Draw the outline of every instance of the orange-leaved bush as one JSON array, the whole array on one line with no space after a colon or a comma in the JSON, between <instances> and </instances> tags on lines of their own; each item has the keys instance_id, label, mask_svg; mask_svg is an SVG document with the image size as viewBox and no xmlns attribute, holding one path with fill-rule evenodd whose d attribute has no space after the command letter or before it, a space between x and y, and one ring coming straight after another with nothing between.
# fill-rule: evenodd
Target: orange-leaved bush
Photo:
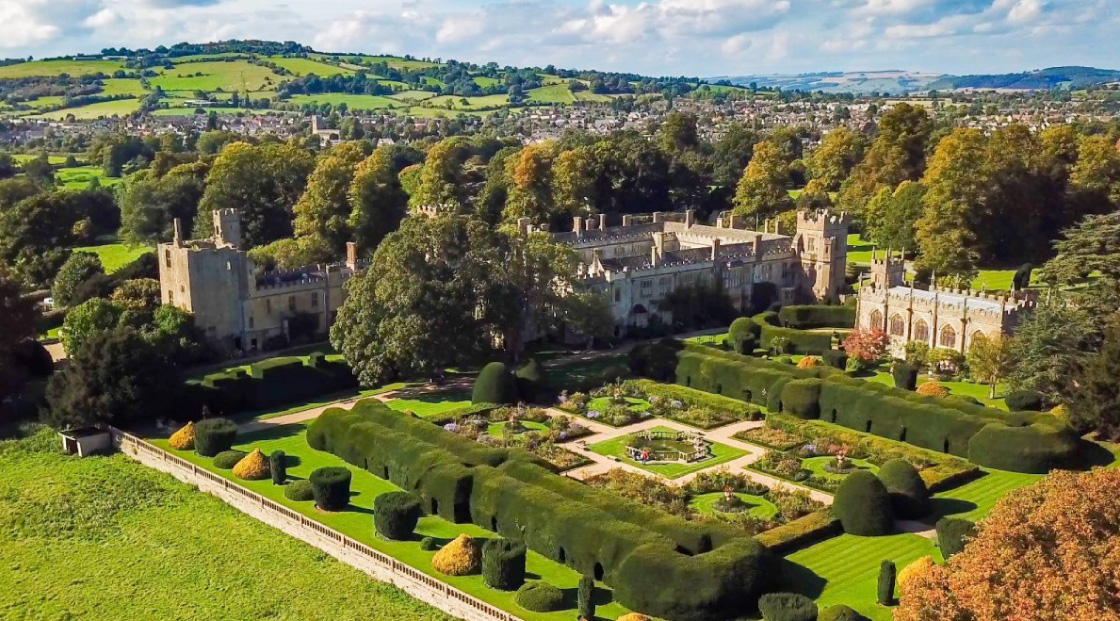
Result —
<instances>
[{"instance_id":1,"label":"orange-leaved bush","mask_svg":"<svg viewBox=\"0 0 1120 621\"><path fill-rule=\"evenodd\" d=\"M924 396L945 397L949 394L949 390L938 382L932 380L924 383L917 387L916 393Z\"/></svg>"},{"instance_id":2,"label":"orange-leaved bush","mask_svg":"<svg viewBox=\"0 0 1120 621\"><path fill-rule=\"evenodd\" d=\"M797 364L798 368L802 369L806 369L815 367L820 366L823 364L820 358L815 356L805 356Z\"/></svg>"},{"instance_id":3,"label":"orange-leaved bush","mask_svg":"<svg viewBox=\"0 0 1120 621\"><path fill-rule=\"evenodd\" d=\"M1096 469L1087 473L1056 471L1034 485L1011 493L999 502L988 517L979 523L977 534L965 550L951 557L945 566L933 566L908 578L895 621L1120 621L1120 470Z\"/></svg>"},{"instance_id":4,"label":"orange-leaved bush","mask_svg":"<svg viewBox=\"0 0 1120 621\"><path fill-rule=\"evenodd\" d=\"M177 450L194 450L195 426L193 422L188 422L186 425L171 435L168 441L170 447Z\"/></svg>"},{"instance_id":5,"label":"orange-leaved bush","mask_svg":"<svg viewBox=\"0 0 1120 621\"><path fill-rule=\"evenodd\" d=\"M239 478L246 480L260 480L269 477L270 473L270 466L268 458L262 453L260 449L255 449L239 461L233 468L233 474Z\"/></svg>"}]
</instances>

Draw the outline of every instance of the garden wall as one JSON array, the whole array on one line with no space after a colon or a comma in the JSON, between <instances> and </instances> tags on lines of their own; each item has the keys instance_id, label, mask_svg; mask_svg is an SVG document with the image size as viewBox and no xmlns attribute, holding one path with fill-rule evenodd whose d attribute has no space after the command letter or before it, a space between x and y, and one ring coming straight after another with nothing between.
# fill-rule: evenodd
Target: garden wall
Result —
<instances>
[{"instance_id":1,"label":"garden wall","mask_svg":"<svg viewBox=\"0 0 1120 621\"><path fill-rule=\"evenodd\" d=\"M334 530L218 475L212 473L129 434L113 429L114 442L123 453L147 466L170 474L178 479L218 498L237 509L289 535L316 547L339 560L360 570L380 581L394 585L410 595L455 617L471 621L520 621L519 617L509 614L373 549Z\"/></svg>"},{"instance_id":2,"label":"garden wall","mask_svg":"<svg viewBox=\"0 0 1120 621\"><path fill-rule=\"evenodd\" d=\"M921 396L905 390L852 378L838 370L827 367L799 369L783 364L716 350L699 345L687 344L678 354L676 381L686 386L756 403L802 418L819 419L853 429L927 449L967 458L978 465L1019 472L1042 473L1071 464L1082 446L1079 437L1066 425L1051 415L1028 412L1011 413L957 401Z\"/></svg>"},{"instance_id":3,"label":"garden wall","mask_svg":"<svg viewBox=\"0 0 1120 621\"><path fill-rule=\"evenodd\" d=\"M426 511L459 522L469 521L507 537L523 539L530 548L553 560L612 585L618 602L634 610L679 621L704 621L738 616L764 592L776 587L777 559L755 540L717 524L693 523L559 476L539 464L533 457L519 450L488 449L421 420L395 413L379 402L364 401L352 410L330 409L308 426L307 440L314 449L325 450L421 496Z\"/></svg>"}]
</instances>

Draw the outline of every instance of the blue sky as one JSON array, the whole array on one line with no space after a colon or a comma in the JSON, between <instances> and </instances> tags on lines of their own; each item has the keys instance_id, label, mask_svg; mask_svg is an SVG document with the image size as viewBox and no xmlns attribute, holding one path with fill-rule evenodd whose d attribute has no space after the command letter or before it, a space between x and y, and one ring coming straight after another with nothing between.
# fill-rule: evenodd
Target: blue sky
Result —
<instances>
[{"instance_id":1,"label":"blue sky","mask_svg":"<svg viewBox=\"0 0 1120 621\"><path fill-rule=\"evenodd\" d=\"M841 70L901 69L959 74L1016 71L1060 65L1090 65L1120 69L1120 0L523 0L318 0L309 3L292 0L0 0L0 24L4 24L0 57L46 56L99 50L109 46L148 47L182 41L198 42L235 38L294 40L328 51L399 53L515 65L546 65L628 71L658 75L730 75Z\"/></svg>"}]
</instances>

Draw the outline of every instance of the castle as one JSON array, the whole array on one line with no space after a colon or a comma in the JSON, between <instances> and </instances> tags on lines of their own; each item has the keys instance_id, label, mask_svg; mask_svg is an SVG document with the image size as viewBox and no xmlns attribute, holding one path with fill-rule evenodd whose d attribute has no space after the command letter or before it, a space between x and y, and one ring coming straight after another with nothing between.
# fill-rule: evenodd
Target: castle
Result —
<instances>
[{"instance_id":1,"label":"castle","mask_svg":"<svg viewBox=\"0 0 1120 621\"><path fill-rule=\"evenodd\" d=\"M353 244L347 246L347 262L340 264L307 266L296 270L260 273L241 247L240 220L236 209L222 209L214 212L213 238L201 240L183 240L180 220L175 220L173 241L158 245L159 272L162 303L175 306L194 314L195 322L212 344L227 352L251 353L263 349L270 339L289 338L293 320L299 317L315 321L310 331L321 334L332 324L344 298L343 285L359 268Z\"/></svg>"},{"instance_id":2,"label":"castle","mask_svg":"<svg viewBox=\"0 0 1120 621\"><path fill-rule=\"evenodd\" d=\"M931 286L928 290L918 289L905 282L905 259L888 251L885 259L879 259L873 252L870 282L859 289L856 326L863 330L883 329L889 337L891 356L905 358L905 345L910 342L924 342L932 348L936 347L952 349L964 354L979 336L990 337L1011 333L1036 306L1034 292L991 293Z\"/></svg>"},{"instance_id":3,"label":"castle","mask_svg":"<svg viewBox=\"0 0 1120 621\"><path fill-rule=\"evenodd\" d=\"M623 215L621 226L608 227L605 213L593 219L574 218L572 231L553 234L554 239L571 247L578 255L577 287L600 293L609 298L618 336L629 328L646 326L654 316L666 323L673 319L657 303L676 288L720 283L737 309L749 309L755 283L773 283L783 304L805 299L835 298L844 282L847 253L847 232L850 219L846 214L798 212L795 236L780 235L768 222L760 233L741 226L743 218L721 213L715 227L696 223L693 210L682 213L654 213L650 215Z\"/></svg>"}]
</instances>

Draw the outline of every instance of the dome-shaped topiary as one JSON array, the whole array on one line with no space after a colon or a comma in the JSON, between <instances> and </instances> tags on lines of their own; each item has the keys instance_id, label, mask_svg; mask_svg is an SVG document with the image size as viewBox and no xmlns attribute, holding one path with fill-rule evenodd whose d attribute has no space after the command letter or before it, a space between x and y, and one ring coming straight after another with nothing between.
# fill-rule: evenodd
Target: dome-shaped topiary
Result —
<instances>
[{"instance_id":1,"label":"dome-shaped topiary","mask_svg":"<svg viewBox=\"0 0 1120 621\"><path fill-rule=\"evenodd\" d=\"M533 357L518 369L515 375L515 381L518 394L521 398L531 402L537 402L543 399L548 391L549 384L547 372L544 366Z\"/></svg>"},{"instance_id":2,"label":"dome-shaped topiary","mask_svg":"<svg viewBox=\"0 0 1120 621\"><path fill-rule=\"evenodd\" d=\"M189 421L187 424L171 435L168 441L168 445L172 448L178 450L193 450L195 443L195 424Z\"/></svg>"},{"instance_id":3,"label":"dome-shaped topiary","mask_svg":"<svg viewBox=\"0 0 1120 621\"><path fill-rule=\"evenodd\" d=\"M284 495L288 500L297 501L310 501L314 499L313 489L310 482L306 480L297 480L292 482L285 486L284 491Z\"/></svg>"},{"instance_id":4,"label":"dome-shaped topiary","mask_svg":"<svg viewBox=\"0 0 1120 621\"><path fill-rule=\"evenodd\" d=\"M1043 399L1041 394L1033 390L1017 390L1009 393L1004 399L1004 401L1010 411L1041 411L1043 407Z\"/></svg>"},{"instance_id":5,"label":"dome-shaped topiary","mask_svg":"<svg viewBox=\"0 0 1120 621\"><path fill-rule=\"evenodd\" d=\"M326 511L343 511L349 506L351 474L350 469L343 467L325 467L314 470L309 477L316 503L319 509Z\"/></svg>"},{"instance_id":6,"label":"dome-shaped topiary","mask_svg":"<svg viewBox=\"0 0 1120 621\"><path fill-rule=\"evenodd\" d=\"M771 593L761 596L758 602L759 610L766 621L816 621L818 612L818 607L811 599L803 595L794 593Z\"/></svg>"},{"instance_id":7,"label":"dome-shaped topiary","mask_svg":"<svg viewBox=\"0 0 1120 621\"><path fill-rule=\"evenodd\" d=\"M462 534L439 550L432 558L432 567L441 573L452 576L472 575L479 572L481 565L481 551L477 543L469 535Z\"/></svg>"},{"instance_id":8,"label":"dome-shaped topiary","mask_svg":"<svg viewBox=\"0 0 1120 621\"><path fill-rule=\"evenodd\" d=\"M734 352L746 355L751 355L757 347L761 326L752 319L748 317L741 317L734 320L731 324L726 342Z\"/></svg>"},{"instance_id":9,"label":"dome-shaped topiary","mask_svg":"<svg viewBox=\"0 0 1120 621\"><path fill-rule=\"evenodd\" d=\"M556 611L562 609L564 605L564 597L562 592L556 587L543 581L527 582L518 589L515 598L518 605L529 611L543 613Z\"/></svg>"},{"instance_id":10,"label":"dome-shaped topiary","mask_svg":"<svg viewBox=\"0 0 1120 621\"><path fill-rule=\"evenodd\" d=\"M847 605L834 605L820 612L817 618L818 621L868 621L868 618L862 615Z\"/></svg>"},{"instance_id":11,"label":"dome-shaped topiary","mask_svg":"<svg viewBox=\"0 0 1120 621\"><path fill-rule=\"evenodd\" d=\"M421 514L421 508L420 499L413 494L401 491L384 493L377 496L374 501L374 518L376 533L389 540L407 540L413 533Z\"/></svg>"},{"instance_id":12,"label":"dome-shaped topiary","mask_svg":"<svg viewBox=\"0 0 1120 621\"><path fill-rule=\"evenodd\" d=\"M436 551L440 549L440 546L438 542L435 538L429 536L423 538L420 543L420 549L426 551Z\"/></svg>"},{"instance_id":13,"label":"dome-shaped topiary","mask_svg":"<svg viewBox=\"0 0 1120 621\"><path fill-rule=\"evenodd\" d=\"M917 387L916 393L923 396L944 397L949 396L949 390L944 386L935 380L931 380L924 383Z\"/></svg>"},{"instance_id":14,"label":"dome-shaped topiary","mask_svg":"<svg viewBox=\"0 0 1120 621\"><path fill-rule=\"evenodd\" d=\"M472 395L472 403L512 404L516 399L513 379L506 365L500 362L491 362L483 367L476 379Z\"/></svg>"},{"instance_id":15,"label":"dome-shaped topiary","mask_svg":"<svg viewBox=\"0 0 1120 621\"><path fill-rule=\"evenodd\" d=\"M509 591L517 589L524 583L526 562L526 548L524 544L506 539L495 539L487 539L483 546L482 553L482 573L484 582L492 588Z\"/></svg>"},{"instance_id":16,"label":"dome-shaped topiary","mask_svg":"<svg viewBox=\"0 0 1120 621\"><path fill-rule=\"evenodd\" d=\"M215 467L221 469L230 469L237 465L247 455L245 452L237 450L227 450L217 454L213 459L212 462Z\"/></svg>"},{"instance_id":17,"label":"dome-shaped topiary","mask_svg":"<svg viewBox=\"0 0 1120 621\"><path fill-rule=\"evenodd\" d=\"M877 536L891 534L893 527L893 514L890 496L884 484L871 471L859 470L848 475L840 485L834 498L833 512L841 522L844 532L862 536Z\"/></svg>"},{"instance_id":18,"label":"dome-shaped topiary","mask_svg":"<svg viewBox=\"0 0 1120 621\"><path fill-rule=\"evenodd\" d=\"M930 493L924 481L911 463L900 457L886 461L879 470L878 477L886 488L890 496L895 515L904 519L918 519L927 515L930 510Z\"/></svg>"},{"instance_id":19,"label":"dome-shaped topiary","mask_svg":"<svg viewBox=\"0 0 1120 621\"><path fill-rule=\"evenodd\" d=\"M200 421L195 425L194 447L197 454L208 457L213 457L221 452L231 448L236 438L237 430L236 426L232 421L222 418L213 418Z\"/></svg>"},{"instance_id":20,"label":"dome-shaped topiary","mask_svg":"<svg viewBox=\"0 0 1120 621\"><path fill-rule=\"evenodd\" d=\"M255 449L234 465L233 474L239 478L246 480L261 480L269 477L270 473L270 468L269 461L259 449Z\"/></svg>"}]
</instances>

